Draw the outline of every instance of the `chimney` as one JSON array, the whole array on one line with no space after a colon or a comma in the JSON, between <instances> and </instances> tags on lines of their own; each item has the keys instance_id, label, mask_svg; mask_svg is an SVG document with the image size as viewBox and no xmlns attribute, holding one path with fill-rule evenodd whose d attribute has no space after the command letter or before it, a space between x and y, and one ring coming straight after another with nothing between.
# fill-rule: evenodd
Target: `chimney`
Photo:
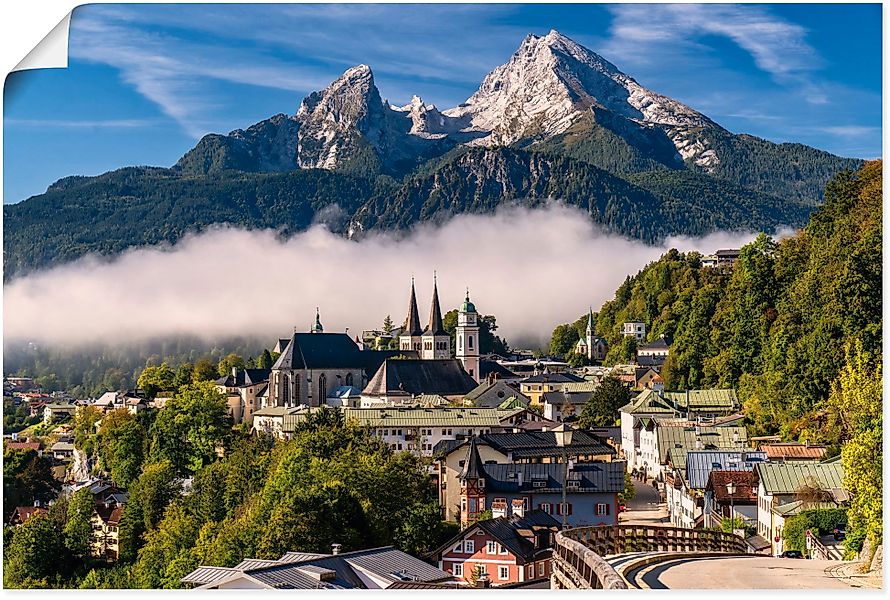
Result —
<instances>
[{"instance_id":1,"label":"chimney","mask_svg":"<svg viewBox=\"0 0 890 600\"><path fill-rule=\"evenodd\" d=\"M237 367L233 366L231 369L231 374L234 380L237 380L237 374L238 370Z\"/></svg>"},{"instance_id":2,"label":"chimney","mask_svg":"<svg viewBox=\"0 0 890 600\"><path fill-rule=\"evenodd\" d=\"M495 518L508 517L507 506L506 500L502 502L493 502L491 505L492 517Z\"/></svg>"},{"instance_id":3,"label":"chimney","mask_svg":"<svg viewBox=\"0 0 890 600\"><path fill-rule=\"evenodd\" d=\"M809 448L809 440L807 440L809 439L805 440L805 447L808 448Z\"/></svg>"},{"instance_id":4,"label":"chimney","mask_svg":"<svg viewBox=\"0 0 890 600\"><path fill-rule=\"evenodd\" d=\"M524 517L524 501L520 498L516 498L511 501L512 514L520 518Z\"/></svg>"},{"instance_id":5,"label":"chimney","mask_svg":"<svg viewBox=\"0 0 890 600\"><path fill-rule=\"evenodd\" d=\"M341 544L337 543L333 543L331 546L332 551L332 555L338 555L340 552L341 548Z\"/></svg>"}]
</instances>

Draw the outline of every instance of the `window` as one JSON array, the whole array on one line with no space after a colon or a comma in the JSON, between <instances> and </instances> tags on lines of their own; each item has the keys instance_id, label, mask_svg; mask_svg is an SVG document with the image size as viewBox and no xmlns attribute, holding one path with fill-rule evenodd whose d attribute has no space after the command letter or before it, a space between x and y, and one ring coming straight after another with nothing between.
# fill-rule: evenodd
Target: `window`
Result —
<instances>
[{"instance_id":1,"label":"window","mask_svg":"<svg viewBox=\"0 0 890 600\"><path fill-rule=\"evenodd\" d=\"M478 564L476 565L479 570L480 574L487 574L487 569L486 565L482 564Z\"/></svg>"},{"instance_id":2,"label":"window","mask_svg":"<svg viewBox=\"0 0 890 600\"><path fill-rule=\"evenodd\" d=\"M596 516L604 516L609 515L609 505L605 503L598 503L596 506Z\"/></svg>"},{"instance_id":3,"label":"window","mask_svg":"<svg viewBox=\"0 0 890 600\"><path fill-rule=\"evenodd\" d=\"M538 575L540 576L544 576L545 572L545 563L543 562L539 562L538 565Z\"/></svg>"},{"instance_id":4,"label":"window","mask_svg":"<svg viewBox=\"0 0 890 600\"><path fill-rule=\"evenodd\" d=\"M535 574L535 571L534 564L532 564L527 566L526 573L526 578L530 580L534 578Z\"/></svg>"},{"instance_id":5,"label":"window","mask_svg":"<svg viewBox=\"0 0 890 600\"><path fill-rule=\"evenodd\" d=\"M319 405L325 404L326 396L327 392L326 385L326 377L323 373L319 376L318 385L318 401Z\"/></svg>"},{"instance_id":6,"label":"window","mask_svg":"<svg viewBox=\"0 0 890 600\"><path fill-rule=\"evenodd\" d=\"M472 350L474 347L474 342L473 337L472 335L468 337L468 348Z\"/></svg>"},{"instance_id":7,"label":"window","mask_svg":"<svg viewBox=\"0 0 890 600\"><path fill-rule=\"evenodd\" d=\"M465 549L465 553L469 554L473 554L475 551L475 542L472 540L465 540L464 545Z\"/></svg>"},{"instance_id":8,"label":"window","mask_svg":"<svg viewBox=\"0 0 890 600\"><path fill-rule=\"evenodd\" d=\"M552 508L551 504L549 503L540 503L539 508L543 511L548 514L551 514Z\"/></svg>"},{"instance_id":9,"label":"window","mask_svg":"<svg viewBox=\"0 0 890 600\"><path fill-rule=\"evenodd\" d=\"M502 544L498 543L498 554L507 554L507 550Z\"/></svg>"},{"instance_id":10,"label":"window","mask_svg":"<svg viewBox=\"0 0 890 600\"><path fill-rule=\"evenodd\" d=\"M454 553L463 553L463 541L459 541L455 546L453 550Z\"/></svg>"},{"instance_id":11,"label":"window","mask_svg":"<svg viewBox=\"0 0 890 600\"><path fill-rule=\"evenodd\" d=\"M486 544L486 553L489 554L496 554L496 542L492 541L488 541Z\"/></svg>"},{"instance_id":12,"label":"window","mask_svg":"<svg viewBox=\"0 0 890 600\"><path fill-rule=\"evenodd\" d=\"M454 576L459 577L463 576L463 565L460 563L455 563L452 568L452 572Z\"/></svg>"},{"instance_id":13,"label":"window","mask_svg":"<svg viewBox=\"0 0 890 600\"><path fill-rule=\"evenodd\" d=\"M498 569L498 579L501 580L507 580L509 577L509 568L506 566L499 566Z\"/></svg>"},{"instance_id":14,"label":"window","mask_svg":"<svg viewBox=\"0 0 890 600\"><path fill-rule=\"evenodd\" d=\"M345 385L348 386L352 386L353 384L353 377L352 373L348 373L346 376L345 381Z\"/></svg>"}]
</instances>

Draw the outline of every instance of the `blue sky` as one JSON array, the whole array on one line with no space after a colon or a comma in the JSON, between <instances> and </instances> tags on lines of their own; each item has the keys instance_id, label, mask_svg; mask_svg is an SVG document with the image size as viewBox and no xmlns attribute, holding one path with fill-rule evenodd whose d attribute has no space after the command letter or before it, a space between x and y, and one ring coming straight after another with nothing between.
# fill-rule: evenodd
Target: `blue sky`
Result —
<instances>
[{"instance_id":1,"label":"blue sky","mask_svg":"<svg viewBox=\"0 0 890 600\"><path fill-rule=\"evenodd\" d=\"M395 104L406 104L414 93L445 110L467 99L491 69L505 62L527 33L544 34L554 28L604 56L646 87L683 101L732 131L749 133L779 142L801 142L845 156L872 158L881 156L881 4L679 5L602 4L526 5L90 5L76 9L71 22L68 68L13 73L4 87L4 202L16 202L43 191L51 182L71 174L93 175L126 165L171 165L204 134L245 127L278 112L293 113L305 95L328 84L347 68L362 62L371 66L381 95Z\"/></svg>"}]
</instances>

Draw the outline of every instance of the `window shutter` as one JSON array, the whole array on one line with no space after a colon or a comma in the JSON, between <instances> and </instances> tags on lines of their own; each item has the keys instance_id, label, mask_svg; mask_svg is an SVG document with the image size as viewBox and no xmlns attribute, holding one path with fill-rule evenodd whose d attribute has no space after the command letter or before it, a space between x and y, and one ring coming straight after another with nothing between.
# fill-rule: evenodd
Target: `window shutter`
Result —
<instances>
[{"instance_id":1,"label":"window shutter","mask_svg":"<svg viewBox=\"0 0 890 600\"><path fill-rule=\"evenodd\" d=\"M611 504L607 503L605 505L605 514L608 515L610 514L610 505Z\"/></svg>"},{"instance_id":2,"label":"window shutter","mask_svg":"<svg viewBox=\"0 0 890 600\"><path fill-rule=\"evenodd\" d=\"M571 503L567 503L567 513L568 515L572 515L573 511L573 508Z\"/></svg>"},{"instance_id":3,"label":"window shutter","mask_svg":"<svg viewBox=\"0 0 890 600\"><path fill-rule=\"evenodd\" d=\"M562 507L561 503L556 503L556 513L557 515L561 515L562 513Z\"/></svg>"}]
</instances>

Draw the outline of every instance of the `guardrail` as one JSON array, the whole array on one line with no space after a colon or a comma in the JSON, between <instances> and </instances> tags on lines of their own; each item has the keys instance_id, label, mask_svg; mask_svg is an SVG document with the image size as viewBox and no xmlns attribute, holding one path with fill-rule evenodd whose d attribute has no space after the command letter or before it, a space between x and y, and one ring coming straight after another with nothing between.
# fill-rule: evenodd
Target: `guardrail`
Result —
<instances>
[{"instance_id":1,"label":"guardrail","mask_svg":"<svg viewBox=\"0 0 890 600\"><path fill-rule=\"evenodd\" d=\"M617 525L613 526L583 527L556 533L553 553L551 585L552 589L627 589L627 583L603 557L607 556L636 552L680 552L744 554L748 551L744 540L736 535L719 531L699 530L671 527L636 525Z\"/></svg>"}]
</instances>

